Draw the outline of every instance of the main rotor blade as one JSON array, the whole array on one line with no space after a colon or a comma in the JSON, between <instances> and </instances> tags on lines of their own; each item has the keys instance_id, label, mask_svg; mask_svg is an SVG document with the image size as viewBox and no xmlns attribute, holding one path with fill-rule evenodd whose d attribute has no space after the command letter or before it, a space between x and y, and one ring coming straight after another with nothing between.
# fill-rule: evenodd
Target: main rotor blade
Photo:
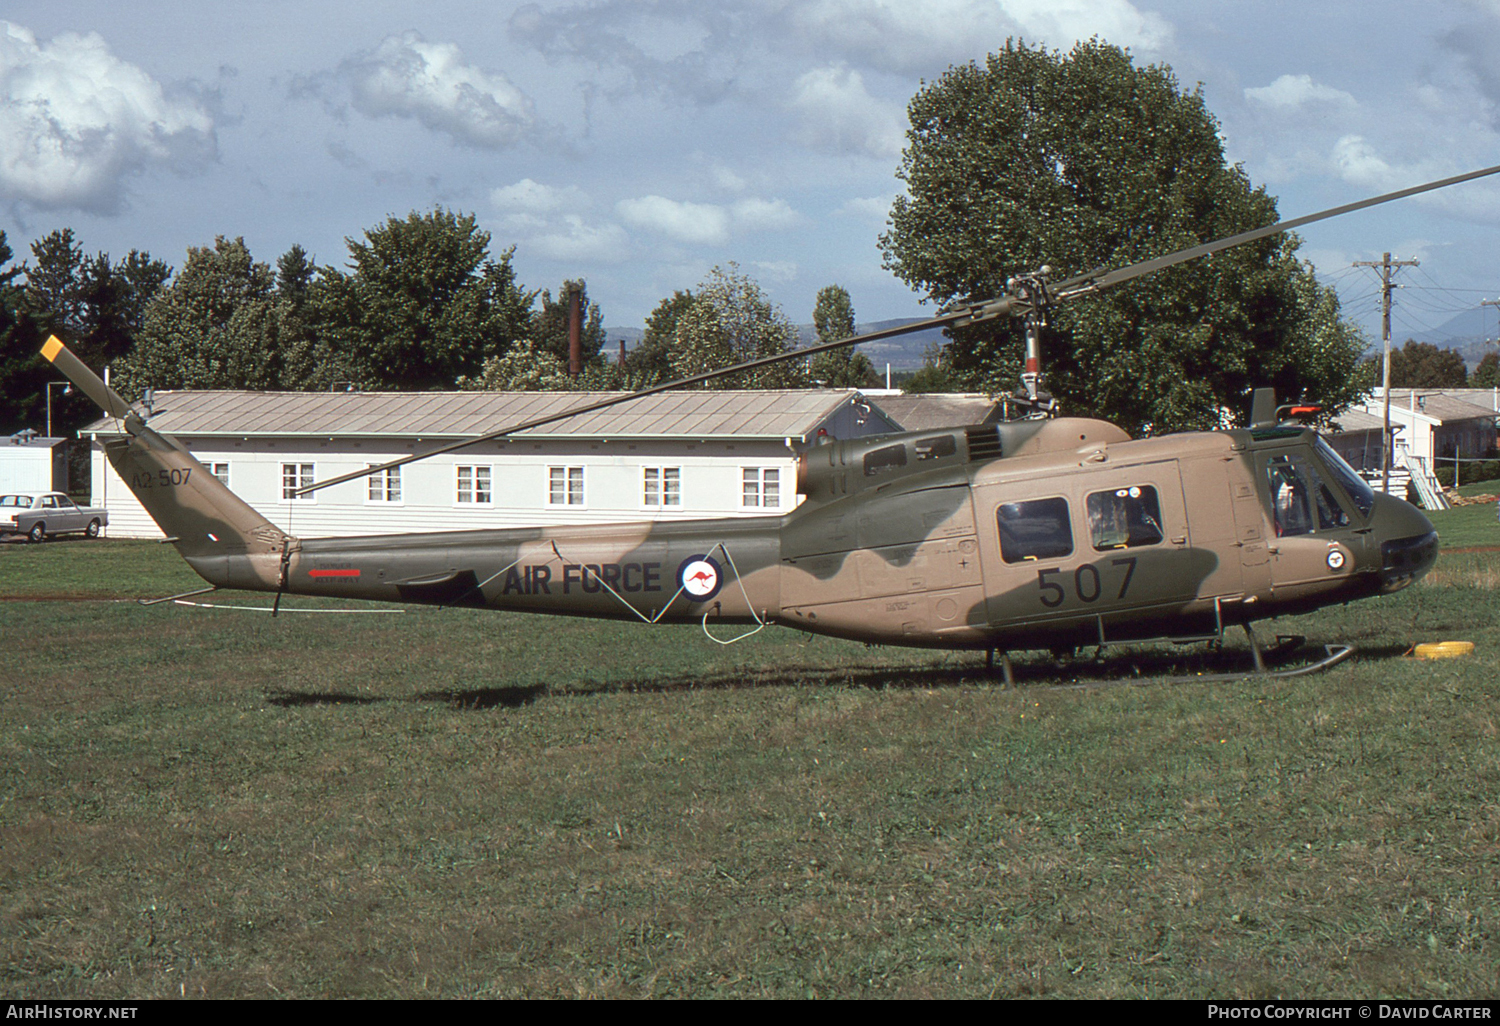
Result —
<instances>
[{"instance_id":1,"label":"main rotor blade","mask_svg":"<svg viewBox=\"0 0 1500 1026\"><path fill-rule=\"evenodd\" d=\"M751 360L588 404L524 422L300 488L292 494L299 496L485 442L667 391L836 349L937 327L962 326L1032 309L1032 301L1009 292L988 301L970 302L938 316L910 324ZM1498 173L1498 165L1333 208L1220 239L1110 271L1100 269L1050 286L1053 301L1077 298L1171 266L1332 217Z\"/></svg>"},{"instance_id":2,"label":"main rotor blade","mask_svg":"<svg viewBox=\"0 0 1500 1026\"><path fill-rule=\"evenodd\" d=\"M967 307L921 321L746 361L732 366L708 371L637 391L574 407L558 413L522 422L405 457L302 487L292 493L298 496L369 476L434 456L457 451L481 443L664 392L704 382L728 375L814 355L830 350L948 325L974 318L976 308ZM986 310L997 305L997 300L983 305Z\"/></svg>"},{"instance_id":3,"label":"main rotor blade","mask_svg":"<svg viewBox=\"0 0 1500 1026\"><path fill-rule=\"evenodd\" d=\"M1499 165L1389 193L1245 232L1110 271L1099 270L1052 285L1054 299L1068 299L1098 291L1165 268L1312 223L1369 207L1498 173L1500 169Z\"/></svg>"}]
</instances>

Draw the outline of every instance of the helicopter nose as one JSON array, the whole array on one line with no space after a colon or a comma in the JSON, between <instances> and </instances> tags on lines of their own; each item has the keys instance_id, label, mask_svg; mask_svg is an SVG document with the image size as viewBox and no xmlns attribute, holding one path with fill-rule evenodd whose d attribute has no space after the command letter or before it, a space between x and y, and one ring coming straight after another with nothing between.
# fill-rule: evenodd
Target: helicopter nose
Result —
<instances>
[{"instance_id":1,"label":"helicopter nose","mask_svg":"<svg viewBox=\"0 0 1500 1026\"><path fill-rule=\"evenodd\" d=\"M1436 562L1439 546L1438 536L1432 524L1419 509L1403 500L1377 493L1372 519L1376 537L1381 544L1381 590L1388 593L1402 589L1425 575Z\"/></svg>"}]
</instances>

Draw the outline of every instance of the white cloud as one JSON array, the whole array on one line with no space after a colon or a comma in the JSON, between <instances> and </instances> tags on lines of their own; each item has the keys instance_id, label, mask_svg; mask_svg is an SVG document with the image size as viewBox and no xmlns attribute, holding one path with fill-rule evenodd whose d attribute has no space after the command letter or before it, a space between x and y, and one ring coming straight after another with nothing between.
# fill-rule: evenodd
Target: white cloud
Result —
<instances>
[{"instance_id":1,"label":"white cloud","mask_svg":"<svg viewBox=\"0 0 1500 1026\"><path fill-rule=\"evenodd\" d=\"M812 70L801 76L793 86L792 108L801 115L802 123L797 135L799 141L810 147L835 152L861 152L880 157L899 156L904 139L904 109L901 105L877 100L868 93L860 73L842 66L832 66Z\"/></svg>"},{"instance_id":2,"label":"white cloud","mask_svg":"<svg viewBox=\"0 0 1500 1026\"><path fill-rule=\"evenodd\" d=\"M627 223L684 243L697 244L721 244L729 238L729 217L724 208L714 205L675 201L654 194L646 197L623 200L617 204L616 210Z\"/></svg>"},{"instance_id":3,"label":"white cloud","mask_svg":"<svg viewBox=\"0 0 1500 1026\"><path fill-rule=\"evenodd\" d=\"M592 226L584 223L581 217L569 214L563 217L560 223L551 230L527 239L527 247L547 258L563 260L585 260L616 263L625 260L629 255L629 240L624 230L614 223Z\"/></svg>"},{"instance_id":4,"label":"white cloud","mask_svg":"<svg viewBox=\"0 0 1500 1026\"><path fill-rule=\"evenodd\" d=\"M747 198L736 202L729 208L735 227L753 231L762 230L778 230L792 227L801 222L801 217L784 201L779 199L767 200L756 198Z\"/></svg>"},{"instance_id":5,"label":"white cloud","mask_svg":"<svg viewBox=\"0 0 1500 1026\"><path fill-rule=\"evenodd\" d=\"M116 58L100 36L64 33L43 44L26 28L0 21L0 195L49 208L71 207L103 213L119 210L127 177L153 164L186 168L214 155L216 147L212 115L192 99L174 98L141 69Z\"/></svg>"},{"instance_id":6,"label":"white cloud","mask_svg":"<svg viewBox=\"0 0 1500 1026\"><path fill-rule=\"evenodd\" d=\"M1392 185L1395 175L1392 166L1376 154L1375 148L1359 135L1349 135L1341 138L1335 143L1332 154L1332 162L1342 180L1374 190L1389 190L1397 187Z\"/></svg>"},{"instance_id":7,"label":"white cloud","mask_svg":"<svg viewBox=\"0 0 1500 1026\"><path fill-rule=\"evenodd\" d=\"M1351 94L1335 88L1315 83L1308 74L1296 75L1284 74L1268 86L1244 89L1247 99L1269 107L1282 108L1297 108L1312 104L1329 104L1352 107L1358 104Z\"/></svg>"},{"instance_id":8,"label":"white cloud","mask_svg":"<svg viewBox=\"0 0 1500 1026\"><path fill-rule=\"evenodd\" d=\"M462 51L452 43L427 43L419 33L409 31L399 36L388 36L375 50L359 53L339 64L338 75L348 83L354 108L371 117L412 117L427 127L450 135L458 142L485 148L497 148L514 144L532 132L536 123L531 99L511 83L503 73L485 71L464 63Z\"/></svg>"},{"instance_id":9,"label":"white cloud","mask_svg":"<svg viewBox=\"0 0 1500 1026\"><path fill-rule=\"evenodd\" d=\"M524 214L541 214L568 208L577 209L587 204L587 197L577 187L571 186L560 188L544 185L527 177L509 186L493 189L490 195L491 204L499 210Z\"/></svg>"},{"instance_id":10,"label":"white cloud","mask_svg":"<svg viewBox=\"0 0 1500 1026\"><path fill-rule=\"evenodd\" d=\"M799 269L797 263L792 261L773 261L769 262L757 261L752 264L759 272L763 279L779 284L785 284L795 279Z\"/></svg>"},{"instance_id":11,"label":"white cloud","mask_svg":"<svg viewBox=\"0 0 1500 1026\"><path fill-rule=\"evenodd\" d=\"M786 18L794 31L816 51L836 53L853 62L890 72L940 71L945 64L978 58L1012 36L1022 36L1029 42L1064 48L1096 36L1119 46L1159 51L1172 40L1171 26L1156 14L1142 13L1126 0L798 0L787 6Z\"/></svg>"},{"instance_id":12,"label":"white cloud","mask_svg":"<svg viewBox=\"0 0 1500 1026\"><path fill-rule=\"evenodd\" d=\"M894 196L877 196L873 197L857 197L849 199L834 212L839 215L855 217L884 223L888 217L894 200Z\"/></svg>"},{"instance_id":13,"label":"white cloud","mask_svg":"<svg viewBox=\"0 0 1500 1026\"><path fill-rule=\"evenodd\" d=\"M615 210L626 223L665 236L678 242L689 244L719 245L728 241L732 229L747 231L781 230L799 224L802 217L782 199L745 198L727 206L670 200L660 195L621 200Z\"/></svg>"},{"instance_id":14,"label":"white cloud","mask_svg":"<svg viewBox=\"0 0 1500 1026\"><path fill-rule=\"evenodd\" d=\"M785 69L787 55L813 56L820 62L841 61L866 69L903 74L938 74L949 64L981 58L1013 35L1061 49L1096 36L1137 51L1161 52L1172 40L1172 26L1156 14L1140 12L1130 0L652 0L588 0L543 11L537 3L521 6L508 22L511 38L553 59L565 58L623 74L630 88L640 91L666 91L704 103L754 92L761 69Z\"/></svg>"}]
</instances>

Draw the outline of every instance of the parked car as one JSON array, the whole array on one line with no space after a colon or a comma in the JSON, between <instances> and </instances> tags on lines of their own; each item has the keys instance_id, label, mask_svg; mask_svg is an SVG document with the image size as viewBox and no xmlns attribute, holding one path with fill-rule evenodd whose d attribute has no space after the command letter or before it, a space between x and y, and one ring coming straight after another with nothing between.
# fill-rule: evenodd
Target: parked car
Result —
<instances>
[{"instance_id":1,"label":"parked car","mask_svg":"<svg viewBox=\"0 0 1500 1026\"><path fill-rule=\"evenodd\" d=\"M32 494L0 494L0 537L9 534L27 535L33 543L43 542L49 536L67 533L82 533L91 538L98 536L108 521L107 513L103 508L79 507L64 494L57 491Z\"/></svg>"}]
</instances>

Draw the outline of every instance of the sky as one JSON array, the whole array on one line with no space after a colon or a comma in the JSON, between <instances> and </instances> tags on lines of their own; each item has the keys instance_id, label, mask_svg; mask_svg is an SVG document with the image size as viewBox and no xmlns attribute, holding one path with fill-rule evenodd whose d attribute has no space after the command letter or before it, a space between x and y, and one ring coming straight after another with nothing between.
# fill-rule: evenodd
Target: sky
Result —
<instances>
[{"instance_id":1,"label":"sky","mask_svg":"<svg viewBox=\"0 0 1500 1026\"><path fill-rule=\"evenodd\" d=\"M1500 0L1297 2L1270 0L575 0L558 3L363 0L353 3L8 0L0 9L0 225L19 257L46 232L70 226L88 253L142 250L179 267L188 248L239 235L265 263L299 243L321 264L345 265L348 238L393 217L440 206L476 215L497 255L509 246L522 284L555 291L565 278L584 278L608 325L638 326L662 298L699 283L713 266L737 262L795 322L809 322L818 289L837 282L849 290L860 321L932 315L933 308L883 268L878 241L896 191L907 100L952 65L981 59L1013 36L1061 50L1092 36L1128 48L1140 64L1168 63L1187 89L1200 84L1231 160L1278 199L1281 217L1292 217L1500 161ZM1379 332L1376 273L1351 266L1387 252L1420 265L1400 271L1394 318L1396 337L1429 330L1500 292L1500 184L1480 181L1304 228L1302 253L1374 338Z\"/></svg>"}]
</instances>

